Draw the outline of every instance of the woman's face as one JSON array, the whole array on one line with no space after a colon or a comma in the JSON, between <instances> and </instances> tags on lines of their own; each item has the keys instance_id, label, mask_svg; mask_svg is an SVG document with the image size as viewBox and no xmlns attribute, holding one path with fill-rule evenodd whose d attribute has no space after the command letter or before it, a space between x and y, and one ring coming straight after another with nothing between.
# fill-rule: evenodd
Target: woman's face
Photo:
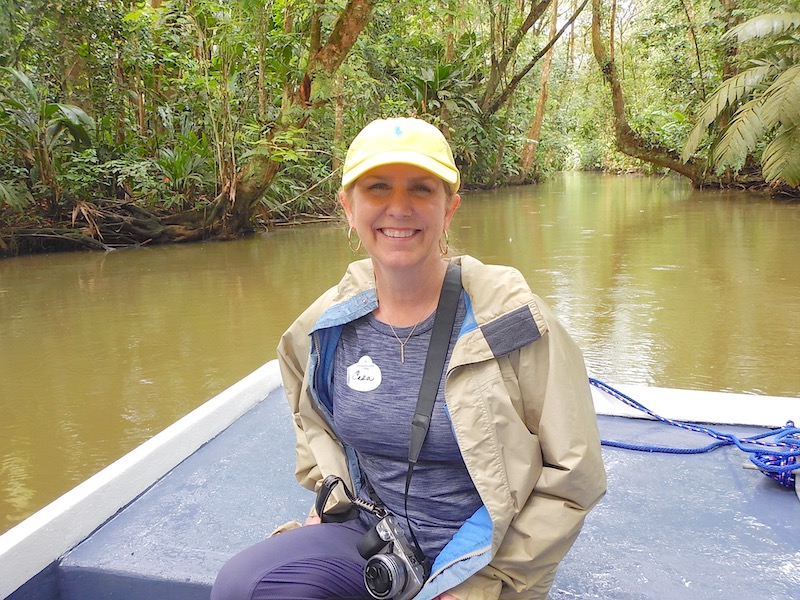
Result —
<instances>
[{"instance_id":1,"label":"woman's face","mask_svg":"<svg viewBox=\"0 0 800 600\"><path fill-rule=\"evenodd\" d=\"M391 164L374 168L359 177L350 191L340 191L340 200L344 208L350 226L356 230L377 269L404 269L427 266L440 259L439 238L447 228L461 199L457 194L450 196L443 180L427 171L413 165Z\"/></svg>"}]
</instances>

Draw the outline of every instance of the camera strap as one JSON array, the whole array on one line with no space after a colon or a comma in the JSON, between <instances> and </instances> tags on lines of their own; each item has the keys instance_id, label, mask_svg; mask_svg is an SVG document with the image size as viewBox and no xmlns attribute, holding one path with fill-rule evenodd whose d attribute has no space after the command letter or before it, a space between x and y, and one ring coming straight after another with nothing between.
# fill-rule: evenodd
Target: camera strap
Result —
<instances>
[{"instance_id":1,"label":"camera strap","mask_svg":"<svg viewBox=\"0 0 800 600\"><path fill-rule=\"evenodd\" d=\"M413 417L408 461L410 466L408 478L414 465L417 461L430 424L432 412L442 375L451 337L462 287L459 266L449 264L447 269L435 315L415 413Z\"/></svg>"},{"instance_id":2,"label":"camera strap","mask_svg":"<svg viewBox=\"0 0 800 600\"><path fill-rule=\"evenodd\" d=\"M460 266L448 264L436 311L430 340L422 377L418 401L412 423L409 448L408 467L405 484L405 517L420 563L426 566L426 578L429 566L415 536L408 517L408 497L413 469L418 459L429 428L436 397L440 384L455 321L458 304L462 288Z\"/></svg>"},{"instance_id":3,"label":"camera strap","mask_svg":"<svg viewBox=\"0 0 800 600\"><path fill-rule=\"evenodd\" d=\"M351 520L357 518L359 509L365 510L371 513L377 517L382 518L388 514L384 506L381 504L372 505L354 496L347 486L340 477L333 475L329 475L323 481L317 493L315 504L315 512L320 517L321 521L326 523L333 522L337 523ZM334 488L341 483L345 494L350 502L351 506L346 512L339 514L333 514L325 511L324 508Z\"/></svg>"}]
</instances>

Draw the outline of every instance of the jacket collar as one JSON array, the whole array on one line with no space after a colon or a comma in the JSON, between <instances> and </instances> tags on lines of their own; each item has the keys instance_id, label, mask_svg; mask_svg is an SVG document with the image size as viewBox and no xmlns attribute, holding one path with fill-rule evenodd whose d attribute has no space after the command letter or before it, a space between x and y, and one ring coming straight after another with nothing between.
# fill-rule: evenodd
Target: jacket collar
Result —
<instances>
[{"instance_id":1,"label":"jacket collar","mask_svg":"<svg viewBox=\"0 0 800 600\"><path fill-rule=\"evenodd\" d=\"M504 266L485 265L471 256L465 255L452 258L452 262L461 266L462 283L467 295L467 314L459 336L459 343L454 355L452 365L486 360L506 354L537 340L547 331L548 327L539 307L538 299L531 291L523 276L515 269ZM351 262L333 294L329 307L315 324L314 330L343 325L373 311L377 306L373 268L370 258Z\"/></svg>"}]
</instances>

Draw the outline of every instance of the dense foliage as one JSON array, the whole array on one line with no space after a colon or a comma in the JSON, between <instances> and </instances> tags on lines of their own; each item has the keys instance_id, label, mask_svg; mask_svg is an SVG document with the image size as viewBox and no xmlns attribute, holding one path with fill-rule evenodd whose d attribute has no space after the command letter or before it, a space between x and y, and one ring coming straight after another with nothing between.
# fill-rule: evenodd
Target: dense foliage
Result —
<instances>
[{"instance_id":1,"label":"dense foliage","mask_svg":"<svg viewBox=\"0 0 800 600\"><path fill-rule=\"evenodd\" d=\"M347 143L361 126L378 116L414 114L439 125L450 138L468 187L489 187L536 180L553 171L572 168L618 170L673 168L701 185L735 180L743 166L749 182L763 181L759 164L774 190L798 187L797 85L799 20L796 6L777 7L767 0L613 0L442 2L255 0L83 0L65 4L41 0L8 0L0 10L0 254L85 246L98 248L234 236L271 223L334 216L337 173ZM770 71L758 80L745 75L758 68ZM779 25L758 28L756 17ZM691 168L681 169L677 158L681 153Z\"/></svg>"},{"instance_id":2,"label":"dense foliage","mask_svg":"<svg viewBox=\"0 0 800 600\"><path fill-rule=\"evenodd\" d=\"M760 154L764 178L769 182L782 182L797 188L800 183L800 85L800 11L756 16L728 31L724 36L742 43L767 40L755 49L746 64L747 68L725 80L703 106L684 150L684 157L695 152L709 127L715 125L718 129L709 153L712 164L719 170L730 168L740 170L749 157Z\"/></svg>"}]
</instances>

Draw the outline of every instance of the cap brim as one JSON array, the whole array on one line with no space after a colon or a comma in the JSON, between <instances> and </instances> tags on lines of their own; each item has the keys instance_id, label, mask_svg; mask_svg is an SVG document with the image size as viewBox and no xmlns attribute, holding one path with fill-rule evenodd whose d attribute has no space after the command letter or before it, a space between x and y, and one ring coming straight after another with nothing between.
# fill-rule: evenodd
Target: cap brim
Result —
<instances>
[{"instance_id":1,"label":"cap brim","mask_svg":"<svg viewBox=\"0 0 800 600\"><path fill-rule=\"evenodd\" d=\"M379 153L367 158L357 165L353 166L343 175L342 186L347 186L368 171L377 167L390 164L406 164L419 167L437 176L448 183L454 186L454 192L459 188L459 172L425 155L411 151L393 151Z\"/></svg>"}]
</instances>

